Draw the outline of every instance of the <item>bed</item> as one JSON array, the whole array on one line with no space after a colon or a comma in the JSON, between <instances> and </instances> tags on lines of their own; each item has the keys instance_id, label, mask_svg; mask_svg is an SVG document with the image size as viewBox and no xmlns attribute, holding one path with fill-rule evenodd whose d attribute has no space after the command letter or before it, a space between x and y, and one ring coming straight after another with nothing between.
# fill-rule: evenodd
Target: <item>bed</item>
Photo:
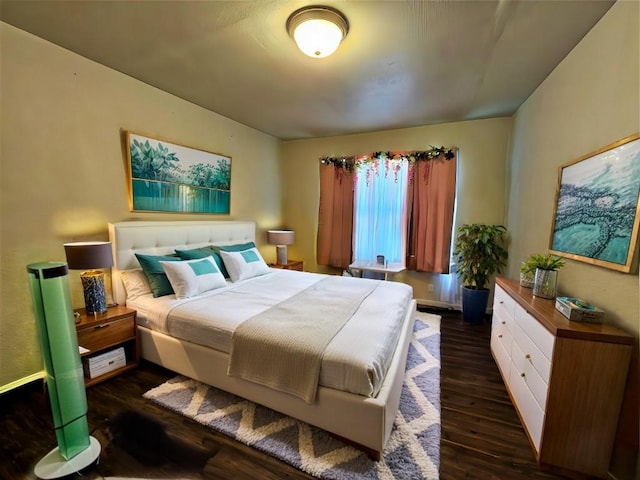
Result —
<instances>
[{"instance_id":1,"label":"bed","mask_svg":"<svg viewBox=\"0 0 640 480\"><path fill-rule=\"evenodd\" d=\"M408 348L415 318L416 301L391 282L366 281L374 285L358 306L349 323L340 329L340 335L365 326L366 322L384 325L387 321L379 312L390 310L399 316L397 333L379 381L371 381L369 391L365 378L360 378L360 386L350 387L339 380L351 375L344 372L350 367L340 364L339 344L346 341L337 335L328 346L322 360L319 383L311 401L227 373L230 363L229 341L233 327L222 327L217 335L205 335L197 329L190 335L174 325L180 325L174 318L184 317L188 319L194 310L202 310L201 297L182 302L172 295L153 299L148 295L129 301L122 278L129 272L140 267L136 255L169 255L178 250L193 249L209 245L226 246L255 242L255 223L240 221L132 221L109 224L109 235L113 250L112 286L115 303L129 305L138 311L138 328L141 356L145 359L181 374L245 398L323 429L358 446L373 458L379 458L389 437L399 405ZM274 269L267 274L227 285L212 293L217 305L231 304L229 298L246 289L257 298L256 305L261 305L265 296L280 306L284 298L307 293L307 285L323 285L330 280L339 282L343 277L329 279L324 275ZM241 324L255 313L251 308L251 301L242 301L247 310L237 309L243 316L234 319L230 313L234 308L222 309L233 322ZM393 288L398 290L398 300L386 300ZM269 282L277 282L278 288L268 289ZM343 279L347 282L361 282L361 279ZM312 300L307 307L310 311L315 308ZM387 308L384 303L394 304Z\"/></svg>"}]
</instances>

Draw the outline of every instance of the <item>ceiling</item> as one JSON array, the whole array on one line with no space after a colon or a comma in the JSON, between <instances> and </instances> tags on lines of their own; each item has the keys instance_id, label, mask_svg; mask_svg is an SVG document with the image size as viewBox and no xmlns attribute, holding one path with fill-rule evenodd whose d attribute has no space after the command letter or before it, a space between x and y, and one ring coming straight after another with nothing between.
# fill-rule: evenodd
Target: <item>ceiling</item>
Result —
<instances>
[{"instance_id":1,"label":"ceiling","mask_svg":"<svg viewBox=\"0 0 640 480\"><path fill-rule=\"evenodd\" d=\"M301 54L285 29L286 20L293 11L309 3L301 0L220 1L0 0L0 19L81 55L248 126L285 140L350 134L512 114L615 2L607 0L487 0L327 1L322 3L340 10L347 17L351 29L335 55L317 60Z\"/></svg>"}]
</instances>

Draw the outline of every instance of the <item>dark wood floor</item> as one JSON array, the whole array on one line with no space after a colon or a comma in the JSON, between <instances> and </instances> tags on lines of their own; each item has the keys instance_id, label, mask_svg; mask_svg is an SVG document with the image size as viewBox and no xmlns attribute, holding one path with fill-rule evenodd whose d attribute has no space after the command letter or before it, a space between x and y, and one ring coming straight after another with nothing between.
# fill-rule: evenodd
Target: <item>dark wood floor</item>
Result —
<instances>
[{"instance_id":1,"label":"dark wood floor","mask_svg":"<svg viewBox=\"0 0 640 480\"><path fill-rule=\"evenodd\" d=\"M178 415L148 402L141 396L144 392L169 378L174 374L144 362L139 369L87 389L91 433L104 446L99 465L80 478L94 480L109 476L123 476L143 478L218 479L230 480L255 479L311 479L308 475ZM489 351L489 323L479 326L463 324L457 312L436 312L442 314L442 376L442 431L440 472L442 480L479 479L486 480L551 479L560 477L542 473L537 467L530 447ZM48 402L40 385L31 385L0 396L0 480L35 479L32 471L34 465L43 455L56 446ZM143 412L150 417L152 424L133 416L122 412ZM158 428L158 420L165 429Z\"/></svg>"}]
</instances>

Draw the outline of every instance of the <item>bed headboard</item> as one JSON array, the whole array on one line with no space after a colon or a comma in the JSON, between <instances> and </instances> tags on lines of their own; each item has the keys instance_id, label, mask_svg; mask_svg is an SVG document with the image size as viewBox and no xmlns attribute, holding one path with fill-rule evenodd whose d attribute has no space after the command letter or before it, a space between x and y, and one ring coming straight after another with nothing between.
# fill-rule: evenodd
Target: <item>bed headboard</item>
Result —
<instances>
[{"instance_id":1,"label":"bed headboard","mask_svg":"<svg viewBox=\"0 0 640 480\"><path fill-rule=\"evenodd\" d=\"M185 249L196 248L211 244L226 245L255 241L255 223L248 221L130 221L109 224L109 239L112 245L114 265L111 271L111 278L114 302L124 305L126 300L126 293L118 271L131 269L140 267L134 254L139 253L155 255L173 254L175 249Z\"/></svg>"}]
</instances>

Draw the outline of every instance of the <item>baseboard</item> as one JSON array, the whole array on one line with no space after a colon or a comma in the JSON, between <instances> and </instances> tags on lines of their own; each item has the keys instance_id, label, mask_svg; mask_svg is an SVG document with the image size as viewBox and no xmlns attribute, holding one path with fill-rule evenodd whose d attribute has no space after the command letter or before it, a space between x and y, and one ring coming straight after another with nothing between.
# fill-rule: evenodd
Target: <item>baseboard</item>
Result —
<instances>
[{"instance_id":1,"label":"baseboard","mask_svg":"<svg viewBox=\"0 0 640 480\"><path fill-rule=\"evenodd\" d=\"M45 371L41 371L14 381L8 384L0 386L0 395L10 391L24 386L36 381L45 380Z\"/></svg>"},{"instance_id":2,"label":"baseboard","mask_svg":"<svg viewBox=\"0 0 640 480\"><path fill-rule=\"evenodd\" d=\"M462 311L462 306L439 301L435 300L427 299L422 299L418 298L416 300L418 308L422 307L425 308L433 308L450 310L457 311ZM492 314L492 304L488 305L486 310L486 314Z\"/></svg>"},{"instance_id":3,"label":"baseboard","mask_svg":"<svg viewBox=\"0 0 640 480\"><path fill-rule=\"evenodd\" d=\"M434 308L450 310L460 311L462 306L439 301L428 299L422 299L418 298L416 300L418 307L422 307L427 308L431 307Z\"/></svg>"}]
</instances>

